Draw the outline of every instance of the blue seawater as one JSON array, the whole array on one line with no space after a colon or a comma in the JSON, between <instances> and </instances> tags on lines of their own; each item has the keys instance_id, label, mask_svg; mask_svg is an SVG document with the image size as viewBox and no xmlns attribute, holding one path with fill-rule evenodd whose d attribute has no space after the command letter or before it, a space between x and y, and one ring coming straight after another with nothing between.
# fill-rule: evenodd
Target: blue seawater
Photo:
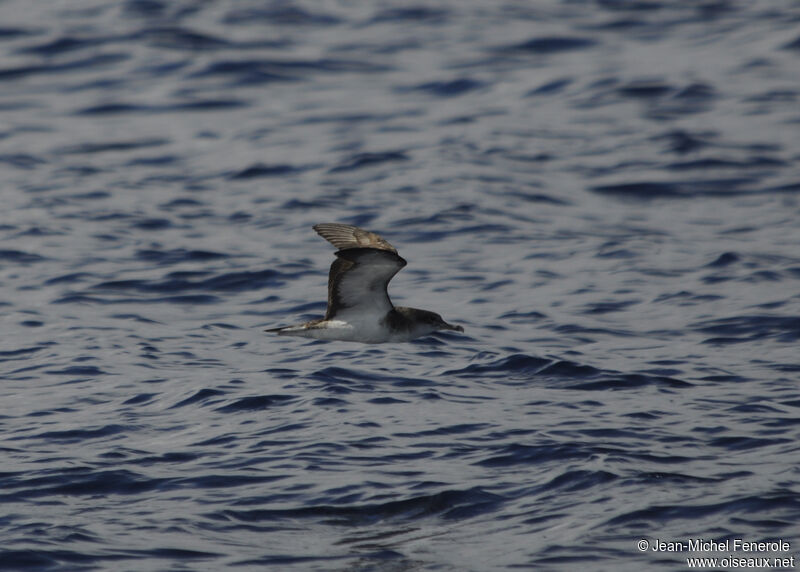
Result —
<instances>
[{"instance_id":1,"label":"blue seawater","mask_svg":"<svg viewBox=\"0 0 800 572\"><path fill-rule=\"evenodd\" d=\"M792 0L597 0L384 2L93 0L51 2L7 1L0 4L0 298L0 570L258 570L305 571L684 570L689 552L651 548L692 539L788 542L789 548L760 555L800 558L800 5ZM335 220L379 231L410 263L390 285L396 303L435 310L467 330L396 345L364 345L278 337L262 331L324 314L331 246L312 233L311 225Z\"/></svg>"}]
</instances>

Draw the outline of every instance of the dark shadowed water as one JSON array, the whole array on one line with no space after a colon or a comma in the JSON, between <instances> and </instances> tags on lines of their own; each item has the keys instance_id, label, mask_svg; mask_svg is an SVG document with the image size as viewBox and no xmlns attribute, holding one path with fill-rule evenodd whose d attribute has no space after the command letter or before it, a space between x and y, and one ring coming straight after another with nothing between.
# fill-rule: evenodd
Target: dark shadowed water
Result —
<instances>
[{"instance_id":1,"label":"dark shadowed water","mask_svg":"<svg viewBox=\"0 0 800 572\"><path fill-rule=\"evenodd\" d=\"M687 570L687 552L639 550L637 543L784 539L789 549L761 551L761 557L800 557L800 4L791 0L352 1L7 1L0 3L0 432L0 567L4 570L267 570L294 571ZM435 310L467 332L432 336L407 344L373 346L270 336L261 330L322 315L333 248L312 232L312 223L342 221L378 231L410 262L390 286L396 303Z\"/></svg>"}]
</instances>

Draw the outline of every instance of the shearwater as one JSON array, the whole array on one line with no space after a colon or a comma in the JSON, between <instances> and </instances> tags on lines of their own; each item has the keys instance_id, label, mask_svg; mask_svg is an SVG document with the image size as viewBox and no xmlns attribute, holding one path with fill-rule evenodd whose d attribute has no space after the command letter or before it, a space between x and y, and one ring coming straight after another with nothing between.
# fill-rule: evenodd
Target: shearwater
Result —
<instances>
[{"instance_id":1,"label":"shearwater","mask_svg":"<svg viewBox=\"0 0 800 572\"><path fill-rule=\"evenodd\" d=\"M312 226L316 232L339 249L329 271L327 311L325 317L297 325L264 330L284 335L307 337L326 340L352 341L366 343L403 342L441 330L463 331L463 327L446 323L440 315L430 311L405 307L395 307L388 296L387 285L394 275L407 264L394 247L377 234L351 225L336 223L323 223Z\"/></svg>"}]
</instances>

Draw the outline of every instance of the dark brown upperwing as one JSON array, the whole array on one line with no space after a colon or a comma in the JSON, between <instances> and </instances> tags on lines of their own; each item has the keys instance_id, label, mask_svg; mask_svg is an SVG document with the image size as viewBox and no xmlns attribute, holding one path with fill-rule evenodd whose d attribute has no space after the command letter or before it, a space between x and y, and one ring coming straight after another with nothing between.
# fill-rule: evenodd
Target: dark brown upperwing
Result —
<instances>
[{"instance_id":1,"label":"dark brown upperwing","mask_svg":"<svg viewBox=\"0 0 800 572\"><path fill-rule=\"evenodd\" d=\"M360 228L355 226L338 223L322 223L313 226L313 229L321 236L341 250L356 248L370 248L392 252L396 254L397 250L389 243L377 234Z\"/></svg>"}]
</instances>

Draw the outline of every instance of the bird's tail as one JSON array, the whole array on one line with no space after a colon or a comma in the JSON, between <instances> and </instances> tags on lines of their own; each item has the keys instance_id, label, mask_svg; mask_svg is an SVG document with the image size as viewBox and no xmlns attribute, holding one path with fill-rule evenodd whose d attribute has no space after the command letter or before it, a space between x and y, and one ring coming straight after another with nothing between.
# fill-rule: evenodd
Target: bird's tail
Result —
<instances>
[{"instance_id":1,"label":"bird's tail","mask_svg":"<svg viewBox=\"0 0 800 572\"><path fill-rule=\"evenodd\" d=\"M288 326L266 329L263 331L270 333L276 333L279 335L288 335L303 336L309 328L306 324L302 324L298 325Z\"/></svg>"}]
</instances>

